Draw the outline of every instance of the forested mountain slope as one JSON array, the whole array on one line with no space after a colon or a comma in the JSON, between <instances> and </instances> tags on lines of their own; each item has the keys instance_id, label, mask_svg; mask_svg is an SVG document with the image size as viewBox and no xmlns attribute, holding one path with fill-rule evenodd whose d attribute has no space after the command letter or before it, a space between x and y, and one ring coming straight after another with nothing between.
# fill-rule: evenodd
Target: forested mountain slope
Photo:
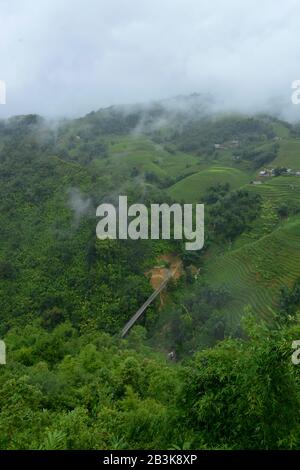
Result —
<instances>
[{"instance_id":1,"label":"forested mountain slope","mask_svg":"<svg viewBox=\"0 0 300 470\"><path fill-rule=\"evenodd\" d=\"M270 116L211 115L202 97L181 97L179 107L167 101L147 106L113 107L91 113L80 119L52 123L34 115L16 117L0 123L0 333L7 346L7 364L0 367L0 448L24 449L102 448L107 449L154 448L299 448L299 371L291 362L291 342L300 338L299 312L300 192L300 143L297 127ZM118 195L128 195L129 203L188 202L205 203L205 248L199 252L186 252L183 242L162 240L97 240L96 235L96 208L102 201L117 204ZM125 341L119 338L122 327L153 291L149 277L154 266L162 264L165 255L175 255L182 263L181 275L150 308ZM176 361L168 360L169 351L175 351Z\"/></svg>"}]
</instances>

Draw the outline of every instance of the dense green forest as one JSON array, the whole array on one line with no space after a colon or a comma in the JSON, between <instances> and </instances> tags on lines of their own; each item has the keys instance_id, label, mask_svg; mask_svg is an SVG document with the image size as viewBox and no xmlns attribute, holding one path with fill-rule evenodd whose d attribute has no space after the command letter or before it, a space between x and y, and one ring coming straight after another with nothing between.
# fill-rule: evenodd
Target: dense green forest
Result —
<instances>
[{"instance_id":1,"label":"dense green forest","mask_svg":"<svg viewBox=\"0 0 300 470\"><path fill-rule=\"evenodd\" d=\"M178 111L166 101L147 106L110 107L78 119L50 122L36 115L20 116L0 121L0 338L6 342L8 364L0 366L0 449L300 449L300 367L291 363L292 341L300 339L300 176L300 129L269 115L211 115L192 95ZM128 195L129 203L188 202L205 203L205 246L201 252L188 252L180 240L97 240L96 235L96 207L102 202L116 203L120 194ZM152 293L151 270L167 255L175 256L181 263L180 276L169 283L166 292L149 307L144 316L125 339L120 338L121 328ZM175 352L175 360L170 360L169 352ZM270 172L265 176L259 176L266 169Z\"/></svg>"}]
</instances>

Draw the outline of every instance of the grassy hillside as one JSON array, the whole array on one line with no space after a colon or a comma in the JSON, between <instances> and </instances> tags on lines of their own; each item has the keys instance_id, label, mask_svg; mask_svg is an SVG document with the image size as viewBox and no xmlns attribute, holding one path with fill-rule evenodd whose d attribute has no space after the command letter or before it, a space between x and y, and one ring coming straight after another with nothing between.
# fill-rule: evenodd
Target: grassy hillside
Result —
<instances>
[{"instance_id":1,"label":"grassy hillside","mask_svg":"<svg viewBox=\"0 0 300 470\"><path fill-rule=\"evenodd\" d=\"M300 276L300 217L290 219L270 233L253 242L246 243L239 248L230 250L222 255L209 257L205 265L205 275L208 281L214 286L225 286L231 292L232 300L223 312L230 320L231 324L236 326L248 305L256 316L264 318L270 317L270 307L275 308L277 304L280 288L284 286L291 287L296 279Z\"/></svg>"},{"instance_id":2,"label":"grassy hillside","mask_svg":"<svg viewBox=\"0 0 300 470\"><path fill-rule=\"evenodd\" d=\"M285 203L291 208L296 209L300 207L300 177L296 176L282 176L278 177L265 180L262 185L254 186L249 186L248 189L256 192L261 195L264 199L269 201L274 207L279 207L281 203Z\"/></svg>"},{"instance_id":3,"label":"grassy hillside","mask_svg":"<svg viewBox=\"0 0 300 470\"><path fill-rule=\"evenodd\" d=\"M232 189L236 189L244 185L251 178L247 174L235 168L213 166L199 172L185 178L184 178L169 188L168 192L175 200L182 200L186 202L193 202L200 201L202 197L210 186L220 183L229 183Z\"/></svg>"},{"instance_id":4,"label":"grassy hillside","mask_svg":"<svg viewBox=\"0 0 300 470\"><path fill-rule=\"evenodd\" d=\"M279 166L283 167L290 168L300 171L300 140L296 139L283 139L280 143L279 151L276 159L272 163L273 166Z\"/></svg>"},{"instance_id":5,"label":"grassy hillside","mask_svg":"<svg viewBox=\"0 0 300 470\"><path fill-rule=\"evenodd\" d=\"M132 137L120 138L112 140L109 147L112 165L113 164L124 166L135 167L135 166L141 170L152 170L154 167L156 171L167 173L168 175L175 176L185 171L186 167L197 165L199 163L199 159L192 155L177 151L168 151L162 146L142 136L130 136Z\"/></svg>"},{"instance_id":6,"label":"grassy hillside","mask_svg":"<svg viewBox=\"0 0 300 470\"><path fill-rule=\"evenodd\" d=\"M205 266L205 275L210 283L215 286L226 285L232 295L232 302L225 308L224 313L233 325L237 325L246 305L250 307L257 316L267 318L270 314L270 308L276 308L281 287L287 286L291 287L300 274L300 215L296 214L300 209L300 178L296 177L282 176L266 180L261 186L248 185L244 187L262 197L262 211L250 230L243 234L230 246L224 247L223 254L218 250L216 256L208 254ZM279 211L283 204L288 213L281 218Z\"/></svg>"}]
</instances>

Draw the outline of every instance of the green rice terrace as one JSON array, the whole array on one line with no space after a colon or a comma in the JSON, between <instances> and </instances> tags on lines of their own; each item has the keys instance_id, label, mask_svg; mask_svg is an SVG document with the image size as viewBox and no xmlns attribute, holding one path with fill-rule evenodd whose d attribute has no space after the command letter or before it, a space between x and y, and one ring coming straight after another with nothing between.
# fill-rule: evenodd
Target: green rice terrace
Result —
<instances>
[{"instance_id":1,"label":"green rice terrace","mask_svg":"<svg viewBox=\"0 0 300 470\"><path fill-rule=\"evenodd\" d=\"M262 212L248 232L240 236L229 246L224 246L222 250L217 249L214 254L214 248L210 249L206 255L202 273L205 279L215 287L226 286L232 294L232 300L223 310L231 325L237 325L247 306L256 315L270 319L272 310L277 305L280 289L285 286L291 287L296 279L300 277L300 216L287 216L281 221L277 211L284 203L291 212L300 208L300 176L281 176L272 178L260 179L261 184L254 185L249 183L250 179L255 179L255 174L243 172L235 168L229 168L211 167L187 177L177 183L169 189L171 195L187 202L194 202L199 200L209 186L214 183L228 182L233 189L243 188L262 196ZM294 168L300 168L300 141L286 141L280 143L279 156L267 165L271 167L279 164Z\"/></svg>"}]
</instances>

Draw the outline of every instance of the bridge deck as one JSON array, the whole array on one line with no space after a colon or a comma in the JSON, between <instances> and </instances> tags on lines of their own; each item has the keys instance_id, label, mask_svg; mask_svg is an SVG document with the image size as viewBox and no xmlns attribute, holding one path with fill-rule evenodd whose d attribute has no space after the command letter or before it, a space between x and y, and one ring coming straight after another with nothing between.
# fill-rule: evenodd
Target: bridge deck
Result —
<instances>
[{"instance_id":1,"label":"bridge deck","mask_svg":"<svg viewBox=\"0 0 300 470\"><path fill-rule=\"evenodd\" d=\"M171 272L169 275L152 294L140 308L131 318L125 325L121 333L121 338L124 338L128 332L136 322L139 319L146 309L153 301L157 296L166 286L168 282L172 276Z\"/></svg>"}]
</instances>

